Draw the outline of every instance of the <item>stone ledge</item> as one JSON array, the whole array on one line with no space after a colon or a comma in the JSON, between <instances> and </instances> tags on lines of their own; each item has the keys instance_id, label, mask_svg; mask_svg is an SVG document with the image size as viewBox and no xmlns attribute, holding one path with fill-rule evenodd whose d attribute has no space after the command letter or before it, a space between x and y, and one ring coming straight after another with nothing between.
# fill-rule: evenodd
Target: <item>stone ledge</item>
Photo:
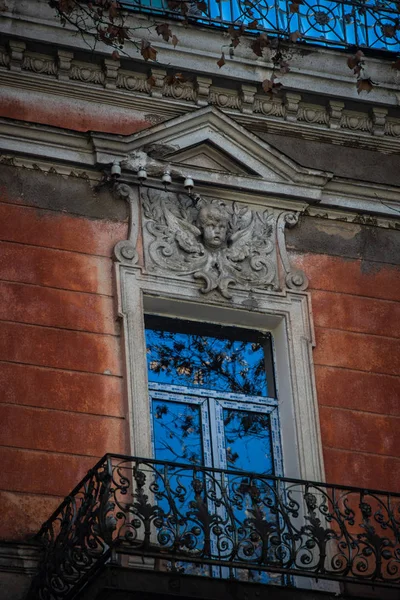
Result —
<instances>
[{"instance_id":1,"label":"stone ledge","mask_svg":"<svg viewBox=\"0 0 400 600\"><path fill-rule=\"evenodd\" d=\"M79 596L80 600L98 600L110 597L106 594L112 594L112 598L116 600L171 600L176 597L185 600L193 599L218 600L236 600L242 598L249 600L259 600L266 597L270 600L334 600L356 597L360 600L371 597L390 600L397 598L397 591L387 590L383 588L370 595L370 590L356 586L354 592L350 595L340 592L338 584L334 584L336 588L334 592L260 584L224 579L211 579L203 577L188 576L163 572L135 569L108 564L103 569L85 588ZM332 586L332 582L326 582L325 587ZM321 588L325 583L321 582Z\"/></svg>"},{"instance_id":2,"label":"stone ledge","mask_svg":"<svg viewBox=\"0 0 400 600\"><path fill-rule=\"evenodd\" d=\"M32 575L36 572L39 560L40 548L37 544L32 543L0 542L0 572L9 572Z\"/></svg>"}]
</instances>

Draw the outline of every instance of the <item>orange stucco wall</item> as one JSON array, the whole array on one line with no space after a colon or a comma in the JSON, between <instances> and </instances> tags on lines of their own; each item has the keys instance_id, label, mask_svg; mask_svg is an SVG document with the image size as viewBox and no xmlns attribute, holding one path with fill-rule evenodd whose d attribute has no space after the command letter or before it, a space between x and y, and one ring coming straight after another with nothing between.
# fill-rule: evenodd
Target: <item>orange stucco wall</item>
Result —
<instances>
[{"instance_id":1,"label":"orange stucco wall","mask_svg":"<svg viewBox=\"0 0 400 600\"><path fill-rule=\"evenodd\" d=\"M0 196L0 386L3 391L0 403L0 452L1 458L0 499L2 510L0 539L27 540L103 453L128 451L121 339L115 311L111 254L113 245L127 235L127 222L102 218L96 219L33 206L22 191L2 190ZM327 480L338 483L398 490L400 486L400 447L396 439L400 418L400 357L398 339L400 335L400 288L398 272L393 266L318 253L297 254L291 257L309 276L316 337L314 361Z\"/></svg>"},{"instance_id":2,"label":"orange stucco wall","mask_svg":"<svg viewBox=\"0 0 400 600\"><path fill-rule=\"evenodd\" d=\"M318 254L307 254L292 257L297 265L305 270L309 278L316 343L314 361L322 440L327 480L333 483L400 491L400 446L397 441L400 421L400 272L395 266Z\"/></svg>"},{"instance_id":3,"label":"orange stucco wall","mask_svg":"<svg viewBox=\"0 0 400 600\"><path fill-rule=\"evenodd\" d=\"M60 127L77 131L94 131L128 135L146 128L153 124L153 116L143 114L132 109L117 107L75 98L67 98L63 96L45 94L31 90L25 92L18 89L4 88L0 90L0 111L2 117L35 123Z\"/></svg>"},{"instance_id":4,"label":"orange stucco wall","mask_svg":"<svg viewBox=\"0 0 400 600\"><path fill-rule=\"evenodd\" d=\"M0 538L25 539L31 535L104 452L126 452L126 427L122 372L120 335L113 304L111 251L115 243L126 236L126 223L88 219L24 205L23 195L3 194L0 198L0 385L2 391L0 407L0 450L2 469L0 500L2 507Z\"/></svg>"},{"instance_id":5,"label":"orange stucco wall","mask_svg":"<svg viewBox=\"0 0 400 600\"><path fill-rule=\"evenodd\" d=\"M123 374L120 333L115 317L111 252L114 244L126 236L127 223L81 217L26 205L23 195L2 193L0 207L0 385L3 391L0 407L0 433L2 476L0 480L2 513L1 538L26 540L103 453L127 451ZM396 441L400 414L400 388L398 340L400 333L400 289L397 269L390 266L376 265L320 254L297 254L291 258L309 275L316 337L314 360L327 479L332 482L397 490L400 486L400 448Z\"/></svg>"}]
</instances>

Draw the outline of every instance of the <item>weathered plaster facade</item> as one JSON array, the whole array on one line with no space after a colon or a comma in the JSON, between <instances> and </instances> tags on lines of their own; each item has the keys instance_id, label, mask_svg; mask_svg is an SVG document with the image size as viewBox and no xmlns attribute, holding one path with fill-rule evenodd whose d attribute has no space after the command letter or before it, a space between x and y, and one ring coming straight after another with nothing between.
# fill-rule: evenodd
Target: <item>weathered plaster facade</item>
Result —
<instances>
[{"instance_id":1,"label":"weathered plaster facade","mask_svg":"<svg viewBox=\"0 0 400 600\"><path fill-rule=\"evenodd\" d=\"M92 54L80 39L58 25L46 2L8 1L0 20L0 310L1 454L0 599L21 600L36 567L37 551L32 541L34 534L88 470L105 452L150 454L141 310L177 315L182 310L192 319L213 310L219 322L239 324L242 309L247 323L282 331L280 364L287 423L294 446L283 448L288 456L298 450L291 475L355 486L400 491L400 454L397 436L400 414L399 154L400 150L399 76L388 61L368 56L371 79L380 83L370 94L359 96L342 52L311 47L289 49L292 71L285 76L282 95L270 97L261 92L260 83L271 74L271 57L256 58L245 43L221 71L217 66L223 32L178 25L180 44L175 48L156 38L159 62L151 65L141 60L133 47L127 49L133 59L111 60L106 47ZM148 251L155 238L149 235L136 172L145 165L148 188L164 194L160 179L167 166L172 174L171 201L176 203L185 177L191 176L200 197L246 206L253 216L269 211L273 231L270 255L275 275L260 285L235 281L225 289L220 279L205 295L200 292L201 283L188 268L179 277L158 268ZM131 203L113 191L112 181L102 185L114 162L121 166L121 184L130 187ZM165 84L165 76L172 68L191 73L185 84ZM294 228L282 227L283 214L292 215ZM122 254L125 239L133 252ZM188 251L174 246L175 257ZM230 278L228 259L224 255L226 275Z\"/></svg>"}]
</instances>

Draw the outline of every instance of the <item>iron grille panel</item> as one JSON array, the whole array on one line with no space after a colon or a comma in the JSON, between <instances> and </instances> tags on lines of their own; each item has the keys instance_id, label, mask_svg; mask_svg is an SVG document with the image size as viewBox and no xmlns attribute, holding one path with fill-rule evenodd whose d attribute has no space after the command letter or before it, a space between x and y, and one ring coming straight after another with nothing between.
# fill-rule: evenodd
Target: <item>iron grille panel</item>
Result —
<instances>
[{"instance_id":1,"label":"iron grille panel","mask_svg":"<svg viewBox=\"0 0 400 600\"><path fill-rule=\"evenodd\" d=\"M290 33L297 31L302 35L302 41L327 47L346 48L366 48L377 51L400 52L399 7L395 1L387 0L301 0L295 2L297 13L290 9L294 0L209 0L204 11L199 11L196 2L189 4L187 18L190 22L213 27L225 27L242 25L247 26L257 20L257 26L252 25L250 32L258 31L284 38ZM182 18L179 9L171 10L171 6L178 5L167 0L125 0L122 5L129 10L147 13L161 17Z\"/></svg>"},{"instance_id":2,"label":"iron grille panel","mask_svg":"<svg viewBox=\"0 0 400 600\"><path fill-rule=\"evenodd\" d=\"M324 484L232 470L225 470L107 454L88 474L42 527L38 535L43 547L43 558L31 591L31 598L50 599L73 598L87 580L100 569L113 553L161 558L169 570L214 576L218 570L221 577L236 577L239 572L243 581L243 572L269 574L262 581L268 582L272 574L314 578L395 587L400 587L400 494Z\"/></svg>"}]
</instances>

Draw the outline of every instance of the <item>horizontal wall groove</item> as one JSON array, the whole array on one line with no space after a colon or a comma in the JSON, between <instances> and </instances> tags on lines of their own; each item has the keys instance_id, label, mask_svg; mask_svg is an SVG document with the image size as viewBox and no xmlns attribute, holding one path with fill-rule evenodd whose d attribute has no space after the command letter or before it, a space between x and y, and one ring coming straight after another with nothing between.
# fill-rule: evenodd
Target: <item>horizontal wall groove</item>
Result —
<instances>
[{"instance_id":1,"label":"horizontal wall groove","mask_svg":"<svg viewBox=\"0 0 400 600\"><path fill-rule=\"evenodd\" d=\"M351 335L363 336L367 336L381 339L394 340L399 340L399 336L387 336L368 332L356 331L352 329L348 329L333 327L328 327L315 324L315 317L314 320L314 326L315 330L337 331L345 333ZM318 345L318 340L317 343Z\"/></svg>"},{"instance_id":2,"label":"horizontal wall groove","mask_svg":"<svg viewBox=\"0 0 400 600\"><path fill-rule=\"evenodd\" d=\"M97 222L109 222L117 224L124 223L128 224L128 221L122 221L118 219L109 217L98 217L91 215L87 215L80 213L78 213L68 210L55 209L50 207L45 207L32 204L28 204L21 202L8 202L4 200L0 200L0 205L13 206L24 208L31 210L38 211L49 212L52 216L53 214L61 216L65 214L74 218L80 218L86 220ZM69 179L62 175L58 174L58 176L64 179ZM99 175L101 176L102 172L98 171ZM46 175L48 173L43 173Z\"/></svg>"},{"instance_id":3,"label":"horizontal wall groove","mask_svg":"<svg viewBox=\"0 0 400 600\"><path fill-rule=\"evenodd\" d=\"M342 369L346 371L351 371L360 373L364 373L376 375L381 375L385 377L396 377L396 378L400 377L400 373L399 375L393 375L392 373L388 373L380 371L372 371L368 369L359 369L349 368L341 366L337 366L333 364L324 363L320 363L315 360L315 357L314 359L314 366L317 367L338 368Z\"/></svg>"},{"instance_id":4,"label":"horizontal wall groove","mask_svg":"<svg viewBox=\"0 0 400 600\"><path fill-rule=\"evenodd\" d=\"M111 374L104 373L97 371L88 371L76 369L69 369L55 366L47 365L41 365L36 363L16 361L17 360L7 360L1 359L0 363L2 362L8 364L16 364L21 366L25 365L40 368L51 370L55 370L63 372L72 373L77 373L95 376L109 377L113 377L118 379L123 380L123 375Z\"/></svg>"},{"instance_id":5,"label":"horizontal wall groove","mask_svg":"<svg viewBox=\"0 0 400 600\"><path fill-rule=\"evenodd\" d=\"M68 374L72 374L77 373L85 375L89 377L96 377L111 378L119 380L123 380L123 375L107 374L95 372L90 372L71 369L66 369L58 367L49 366L45 366L32 363L23 363L16 361L0 359L0 366L2 363L7 364L17 365L22 367L27 366L32 367L46 371L50 371L54 370L58 372L64 372Z\"/></svg>"},{"instance_id":6,"label":"horizontal wall groove","mask_svg":"<svg viewBox=\"0 0 400 600\"><path fill-rule=\"evenodd\" d=\"M70 415L74 415L78 417L92 417L102 419L115 419L119 421L125 421L127 417L119 415L113 415L101 413L92 413L84 411L71 410L51 407L38 406L36 405L7 402L2 402L0 398L0 406L6 406L18 409L27 409L45 413L48 412L61 413Z\"/></svg>"},{"instance_id":7,"label":"horizontal wall groove","mask_svg":"<svg viewBox=\"0 0 400 600\"><path fill-rule=\"evenodd\" d=\"M398 415L387 413L383 414L382 412L376 412L353 408L338 406L329 405L324 403L320 402L318 406L328 408L332 410L342 411L360 414L363 414L375 417L379 416L379 417L383 418L392 419L400 419L400 415Z\"/></svg>"},{"instance_id":8,"label":"horizontal wall groove","mask_svg":"<svg viewBox=\"0 0 400 600\"><path fill-rule=\"evenodd\" d=\"M378 373L374 372L355 369L341 366L331 365L327 365L320 363L315 363L315 366L330 369L335 369L342 370L350 372L359 373L366 373L366 374L384 378L393 378L394 381L397 381L400 377L400 373L397 375L382 373Z\"/></svg>"},{"instance_id":9,"label":"horizontal wall groove","mask_svg":"<svg viewBox=\"0 0 400 600\"><path fill-rule=\"evenodd\" d=\"M304 254L288 246L288 251L291 256L297 256L301 257L305 254L320 256L327 256L341 260L348 261L357 262L361 264L365 264L367 263L373 265L387 266L394 269L399 268L399 264L376 260L366 259L361 256L354 256L343 254L331 254L321 249L317 251L307 250Z\"/></svg>"},{"instance_id":10,"label":"horizontal wall groove","mask_svg":"<svg viewBox=\"0 0 400 600\"><path fill-rule=\"evenodd\" d=\"M5 239L1 236L0 242L21 246L33 248L41 248L47 250L53 251L59 253L70 253L83 256L88 257L88 256L97 258L112 261L112 255L102 255L94 253L89 253L81 252L76 250L66 249L49 246L38 244L34 244L25 242L21 242L13 240Z\"/></svg>"},{"instance_id":11,"label":"horizontal wall groove","mask_svg":"<svg viewBox=\"0 0 400 600\"><path fill-rule=\"evenodd\" d=\"M59 331L66 331L75 333L80 334L97 336L101 336L111 338L118 339L122 336L119 334L103 333L85 330L80 330L59 326L55 326L33 323L22 321L10 320L4 319L0 319L0 324L5 323L15 325L20 325L28 327L34 327L52 330Z\"/></svg>"},{"instance_id":12,"label":"horizontal wall groove","mask_svg":"<svg viewBox=\"0 0 400 600\"><path fill-rule=\"evenodd\" d=\"M325 445L322 440L322 445L324 449L343 452L344 453L360 455L374 456L380 458L388 458L400 461L400 456L379 453L373 452L362 451L355 449L349 449L333 446Z\"/></svg>"},{"instance_id":13,"label":"horizontal wall groove","mask_svg":"<svg viewBox=\"0 0 400 600\"><path fill-rule=\"evenodd\" d=\"M339 291L328 290L323 288L309 288L311 292L311 297L313 291L318 292L322 292L326 294L342 296L342 295L348 297L348 296L358 298L362 298L366 300L366 301L370 301L386 303L396 305L400 304L396 300L377 297L366 296L364 295L347 292ZM400 269L399 271L399 277L400 275Z\"/></svg>"},{"instance_id":14,"label":"horizontal wall groove","mask_svg":"<svg viewBox=\"0 0 400 600\"><path fill-rule=\"evenodd\" d=\"M5 448L17 452L21 452L41 454L65 456L66 457L71 456L84 459L86 460L93 459L93 466L102 457L98 455L84 454L70 452L66 453L67 452L49 450L34 448L16 446L4 445L0 445L0 448Z\"/></svg>"},{"instance_id":15,"label":"horizontal wall groove","mask_svg":"<svg viewBox=\"0 0 400 600\"><path fill-rule=\"evenodd\" d=\"M387 302L391 302L395 304L399 301L398 300L394 300L390 298L386 298L378 296L362 294L361 293L357 294L353 292L351 293L343 291L330 290L323 287L314 286L312 283L307 289L308 292L311 292L311 297L313 291L320 291L328 293L337 294L342 294L342 295L355 297L364 298L372 300ZM307 276L307 271L306 274Z\"/></svg>"},{"instance_id":16,"label":"horizontal wall groove","mask_svg":"<svg viewBox=\"0 0 400 600\"><path fill-rule=\"evenodd\" d=\"M0 284L5 283L17 286L25 286L30 288L47 289L75 294L83 294L87 295L91 297L100 298L104 298L113 300L115 296L106 294L66 288L57 287L49 285L33 283L28 282L24 282L2 278L0 278Z\"/></svg>"},{"instance_id":17,"label":"horizontal wall groove","mask_svg":"<svg viewBox=\"0 0 400 600\"><path fill-rule=\"evenodd\" d=\"M105 336L116 338L120 338L122 334L116 333L109 333L91 330L85 329L75 329L67 327L60 325L49 325L41 323L30 321L21 321L14 319L0 319L0 323L7 323L19 325L38 327L42 327L46 329L65 331L94 335Z\"/></svg>"},{"instance_id":18,"label":"horizontal wall groove","mask_svg":"<svg viewBox=\"0 0 400 600\"><path fill-rule=\"evenodd\" d=\"M15 489L3 488L0 487L0 491L4 493L9 493L15 495L19 495L24 497L47 498L54 498L58 500L59 500L60 505L62 503L65 498L65 496L57 495L49 493L44 492L40 494L35 492L31 492L23 491Z\"/></svg>"}]
</instances>

